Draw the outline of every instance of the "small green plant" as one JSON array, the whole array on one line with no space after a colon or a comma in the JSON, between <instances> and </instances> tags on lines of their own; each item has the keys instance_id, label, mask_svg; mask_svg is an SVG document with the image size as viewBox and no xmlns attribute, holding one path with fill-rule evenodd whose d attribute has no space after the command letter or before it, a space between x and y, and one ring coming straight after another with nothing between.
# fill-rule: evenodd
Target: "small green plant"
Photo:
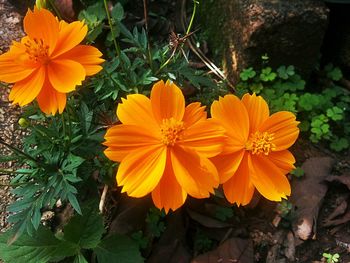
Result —
<instances>
[{"instance_id":1,"label":"small green plant","mask_svg":"<svg viewBox=\"0 0 350 263\"><path fill-rule=\"evenodd\" d=\"M231 207L227 207L217 206L215 212L215 217L218 219L222 221L226 221L228 219L232 218L234 215L233 211Z\"/></svg>"},{"instance_id":2,"label":"small green plant","mask_svg":"<svg viewBox=\"0 0 350 263\"><path fill-rule=\"evenodd\" d=\"M276 209L278 213L281 217L285 219L289 219L291 211L292 211L292 207L293 207L292 203L288 201L283 199L282 201L278 203Z\"/></svg>"},{"instance_id":3,"label":"small green plant","mask_svg":"<svg viewBox=\"0 0 350 263\"><path fill-rule=\"evenodd\" d=\"M341 256L337 253L333 254L329 253L323 253L322 255L326 260L327 263L335 263L339 261L340 257Z\"/></svg>"},{"instance_id":4,"label":"small green plant","mask_svg":"<svg viewBox=\"0 0 350 263\"><path fill-rule=\"evenodd\" d=\"M149 211L146 218L147 227L148 227L150 233L155 237L160 237L160 235L164 232L165 228L165 224L163 220L165 216L165 213L162 209L162 211L154 207L151 207Z\"/></svg>"},{"instance_id":5,"label":"small green plant","mask_svg":"<svg viewBox=\"0 0 350 263\"><path fill-rule=\"evenodd\" d=\"M296 177L298 178L303 177L305 173L303 169L300 167L296 167L295 169L290 172L290 174L291 174Z\"/></svg>"}]
</instances>

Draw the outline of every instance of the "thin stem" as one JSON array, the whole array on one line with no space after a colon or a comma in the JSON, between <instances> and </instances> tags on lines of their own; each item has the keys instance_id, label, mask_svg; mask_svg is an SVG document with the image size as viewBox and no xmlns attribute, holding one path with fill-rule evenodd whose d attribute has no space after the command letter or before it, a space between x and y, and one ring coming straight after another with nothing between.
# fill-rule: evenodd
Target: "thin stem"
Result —
<instances>
[{"instance_id":1,"label":"thin stem","mask_svg":"<svg viewBox=\"0 0 350 263\"><path fill-rule=\"evenodd\" d=\"M144 13L145 25L147 37L147 46L148 52L147 52L149 64L152 71L153 71L153 63L151 53L151 48L149 34L148 18L147 1L148 0L143 0Z\"/></svg>"},{"instance_id":2,"label":"thin stem","mask_svg":"<svg viewBox=\"0 0 350 263\"><path fill-rule=\"evenodd\" d=\"M12 170L6 169L0 169L0 173L3 174L33 174L30 172L20 172Z\"/></svg>"},{"instance_id":3,"label":"thin stem","mask_svg":"<svg viewBox=\"0 0 350 263\"><path fill-rule=\"evenodd\" d=\"M104 0L105 11L107 16L108 22L110 27L111 33L112 36L115 49L118 56L119 58L120 56L121 52L117 42L116 39L116 37L114 33L112 21L110 15L110 13L108 7L107 0Z\"/></svg>"},{"instance_id":4,"label":"thin stem","mask_svg":"<svg viewBox=\"0 0 350 263\"><path fill-rule=\"evenodd\" d=\"M33 161L34 162L39 166L42 167L42 165L34 158L21 150L16 147L11 145L7 143L2 139L0 139L0 144L4 145L5 146L14 152L15 152L25 157L29 160Z\"/></svg>"},{"instance_id":5,"label":"thin stem","mask_svg":"<svg viewBox=\"0 0 350 263\"><path fill-rule=\"evenodd\" d=\"M189 25L188 26L186 31L186 35L189 34L193 24L194 18L196 13L197 7L198 2L195 0L193 0L193 4L194 4L192 13ZM174 56L174 52L173 52L169 58L161 65L156 74L158 74L162 69L168 65ZM181 44L180 49L182 48L183 44ZM177 50L173 50L175 51Z\"/></svg>"},{"instance_id":6,"label":"thin stem","mask_svg":"<svg viewBox=\"0 0 350 263\"><path fill-rule=\"evenodd\" d=\"M198 2L195 0L193 0L193 5L194 3L192 14L190 21L190 22L186 31L186 35L189 34L190 31L193 23L196 12Z\"/></svg>"},{"instance_id":7,"label":"thin stem","mask_svg":"<svg viewBox=\"0 0 350 263\"><path fill-rule=\"evenodd\" d=\"M49 0L49 3L52 8L59 19L62 20L62 17L59 10L56 6L52 0Z\"/></svg>"}]
</instances>

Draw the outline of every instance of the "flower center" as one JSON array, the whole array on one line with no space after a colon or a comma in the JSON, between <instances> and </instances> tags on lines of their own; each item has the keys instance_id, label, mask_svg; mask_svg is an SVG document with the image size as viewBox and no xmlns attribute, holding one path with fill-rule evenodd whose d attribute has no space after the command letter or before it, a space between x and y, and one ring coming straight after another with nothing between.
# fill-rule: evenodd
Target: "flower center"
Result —
<instances>
[{"instance_id":1,"label":"flower center","mask_svg":"<svg viewBox=\"0 0 350 263\"><path fill-rule=\"evenodd\" d=\"M162 136L161 140L165 145L170 146L174 146L177 140L181 138L181 134L184 129L184 125L182 121L179 121L173 118L168 118L170 119L163 119L162 123L160 127L161 132Z\"/></svg>"},{"instance_id":2,"label":"flower center","mask_svg":"<svg viewBox=\"0 0 350 263\"><path fill-rule=\"evenodd\" d=\"M49 46L44 44L43 40L34 38L35 39L28 39L26 43L24 44L26 48L26 52L29 56L30 59L40 63L47 64L49 61L48 50L49 52Z\"/></svg>"},{"instance_id":3,"label":"flower center","mask_svg":"<svg viewBox=\"0 0 350 263\"><path fill-rule=\"evenodd\" d=\"M267 132L263 132L257 131L257 132L250 134L250 136L245 146L246 150L251 151L252 154L256 154L258 155L262 153L267 156L272 150L273 152L276 148L276 145L272 142L274 138L274 134L270 134Z\"/></svg>"}]
</instances>

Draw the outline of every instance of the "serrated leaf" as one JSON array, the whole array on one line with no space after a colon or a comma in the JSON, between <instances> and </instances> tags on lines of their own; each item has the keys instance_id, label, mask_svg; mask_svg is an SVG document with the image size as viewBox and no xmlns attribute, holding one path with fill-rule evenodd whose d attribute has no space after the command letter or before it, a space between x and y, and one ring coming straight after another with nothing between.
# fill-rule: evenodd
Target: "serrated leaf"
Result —
<instances>
[{"instance_id":1,"label":"serrated leaf","mask_svg":"<svg viewBox=\"0 0 350 263\"><path fill-rule=\"evenodd\" d=\"M75 195L71 193L70 192L67 196L68 199L70 203L76 212L80 214L81 215L82 213L79 203Z\"/></svg>"},{"instance_id":2,"label":"serrated leaf","mask_svg":"<svg viewBox=\"0 0 350 263\"><path fill-rule=\"evenodd\" d=\"M121 21L124 17L124 11L123 6L119 3L117 3L113 8L111 14L112 18L118 21Z\"/></svg>"},{"instance_id":3,"label":"serrated leaf","mask_svg":"<svg viewBox=\"0 0 350 263\"><path fill-rule=\"evenodd\" d=\"M92 204L84 206L83 213L82 215L75 215L64 228L64 239L76 244L80 247L87 249L96 247L100 241L105 230L103 223L103 218L98 212L97 206L91 205Z\"/></svg>"},{"instance_id":4,"label":"serrated leaf","mask_svg":"<svg viewBox=\"0 0 350 263\"><path fill-rule=\"evenodd\" d=\"M26 233L20 236L15 242L8 246L8 241L12 234L10 231L0 235L0 252L1 250L0 258L7 263L45 263L55 259L62 259L65 257L71 256L75 254L76 248L70 244L61 241L56 238L51 231L42 226L41 225L35 233L34 231L34 236L30 236Z\"/></svg>"},{"instance_id":5,"label":"serrated leaf","mask_svg":"<svg viewBox=\"0 0 350 263\"><path fill-rule=\"evenodd\" d=\"M139 251L138 246L134 241L125 236L119 235L113 235L101 241L101 242L94 250L98 260L98 263L140 263L144 262Z\"/></svg>"}]
</instances>

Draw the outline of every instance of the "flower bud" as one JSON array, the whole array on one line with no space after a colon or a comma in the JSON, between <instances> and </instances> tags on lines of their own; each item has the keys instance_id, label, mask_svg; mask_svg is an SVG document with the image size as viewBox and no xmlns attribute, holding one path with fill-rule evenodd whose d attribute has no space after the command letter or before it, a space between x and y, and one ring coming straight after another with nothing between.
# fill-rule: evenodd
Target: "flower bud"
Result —
<instances>
[{"instance_id":1,"label":"flower bud","mask_svg":"<svg viewBox=\"0 0 350 263\"><path fill-rule=\"evenodd\" d=\"M18 124L23 128L27 128L29 126L29 122L24 118L20 118L18 121Z\"/></svg>"},{"instance_id":2,"label":"flower bud","mask_svg":"<svg viewBox=\"0 0 350 263\"><path fill-rule=\"evenodd\" d=\"M36 0L36 6L38 9L45 8L46 8L46 0Z\"/></svg>"}]
</instances>

